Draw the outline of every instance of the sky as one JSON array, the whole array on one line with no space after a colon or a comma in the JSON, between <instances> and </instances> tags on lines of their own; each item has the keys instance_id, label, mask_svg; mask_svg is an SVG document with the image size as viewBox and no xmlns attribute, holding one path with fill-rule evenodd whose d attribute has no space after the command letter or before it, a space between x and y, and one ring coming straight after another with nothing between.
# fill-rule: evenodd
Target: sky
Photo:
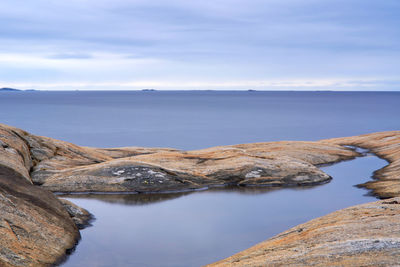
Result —
<instances>
[{"instance_id":1,"label":"sky","mask_svg":"<svg viewBox=\"0 0 400 267\"><path fill-rule=\"evenodd\" d=\"M160 90L354 90L400 90L400 0L211 0L193 1L181 0L0 0L0 87L32 88L46 90L136 90L146 88L154 88Z\"/></svg>"}]
</instances>

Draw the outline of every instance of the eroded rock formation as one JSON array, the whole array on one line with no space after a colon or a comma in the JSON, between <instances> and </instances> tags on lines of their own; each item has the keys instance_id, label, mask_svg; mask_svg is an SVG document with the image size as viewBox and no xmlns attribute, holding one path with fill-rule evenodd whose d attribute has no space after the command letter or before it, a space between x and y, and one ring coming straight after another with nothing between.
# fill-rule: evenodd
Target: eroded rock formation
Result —
<instances>
[{"instance_id":1,"label":"eroded rock formation","mask_svg":"<svg viewBox=\"0 0 400 267\"><path fill-rule=\"evenodd\" d=\"M62 260L67 250L73 248L80 237L78 229L64 207L52 193L33 185L24 177L17 172L4 166L0 166L0 266L48 266Z\"/></svg>"},{"instance_id":2,"label":"eroded rock formation","mask_svg":"<svg viewBox=\"0 0 400 267\"><path fill-rule=\"evenodd\" d=\"M400 198L393 198L347 208L310 221L304 224L295 227L255 246L209 266L312 266L398 266L400 257Z\"/></svg>"},{"instance_id":3,"label":"eroded rock formation","mask_svg":"<svg viewBox=\"0 0 400 267\"><path fill-rule=\"evenodd\" d=\"M400 196L400 131L377 133L353 137L331 139L312 142L273 142L216 147L193 151L182 151L174 149L133 147L106 149L83 147L50 138L32 135L22 130L0 124L0 231L2 237L0 241L0 265L21 266L45 266L58 262L80 237L77 226L82 227L92 218L89 213L67 201L60 200L47 190L61 192L151 192L186 191L222 185L278 187L313 185L327 182L332 178L320 170L317 166L354 158L361 155L347 146L359 146L369 149L389 162L388 166L376 172L374 181L367 182L364 186L372 190L374 194L382 198ZM392 222L393 212L398 212L398 198L364 206L359 206L345 210L302 227L299 231L279 236L266 243L283 238L286 244L274 252L268 248L261 253L264 245L252 248L221 263L244 265L248 264L279 263L277 257L286 250L291 251L282 263L295 263L292 258L295 254L300 263L306 264L319 260L325 252L325 258L339 264L361 259L367 260L380 255L388 258L388 262L397 255L393 250L399 243L397 234L392 234L397 224ZM328 234L329 224L336 231L352 234L351 239L343 239L345 243L331 243L333 235ZM371 234L374 239L368 239L362 234L367 224L356 225L357 218L365 218L365 222L375 227ZM323 233L315 243L309 239L319 233ZM302 253L307 249L315 248L311 254ZM305 242L302 248L299 240L304 237ZM352 259L346 251L353 253ZM333 255L331 260L327 255ZM361 249L351 250L352 247Z\"/></svg>"},{"instance_id":4,"label":"eroded rock formation","mask_svg":"<svg viewBox=\"0 0 400 267\"><path fill-rule=\"evenodd\" d=\"M363 135L351 137L339 138L324 140L324 142L331 144L348 145L357 146L369 149L372 152L381 158L387 160L389 164L383 168L375 172L374 175L375 180L366 182L363 186L371 190L378 198L387 198L400 196L400 131L394 131L390 132L383 132Z\"/></svg>"},{"instance_id":5,"label":"eroded rock formation","mask_svg":"<svg viewBox=\"0 0 400 267\"><path fill-rule=\"evenodd\" d=\"M212 186L229 184L245 186L295 186L320 184L328 181L332 178L320 170L317 165L331 163L360 156L357 152L339 145L319 142L283 142L263 143L218 147L194 151L181 151L173 149L150 149L133 147L114 149L98 149L78 146L65 142L45 137L35 136L18 129L2 125L0 129L3 133L0 139L3 143L4 148L0 150L0 158L7 158L8 162L3 163L16 169L28 180L47 189L58 192L157 192L191 190Z\"/></svg>"},{"instance_id":6,"label":"eroded rock formation","mask_svg":"<svg viewBox=\"0 0 400 267\"><path fill-rule=\"evenodd\" d=\"M369 134L358 136L325 140L319 141L324 143L333 144L357 146L368 149L380 157L387 160L389 164L374 173L375 180L367 182L362 185L371 190L374 195L385 200L356 206L338 211L295 227L285 232L210 266L397 266L400 261L400 131L394 131Z\"/></svg>"}]
</instances>

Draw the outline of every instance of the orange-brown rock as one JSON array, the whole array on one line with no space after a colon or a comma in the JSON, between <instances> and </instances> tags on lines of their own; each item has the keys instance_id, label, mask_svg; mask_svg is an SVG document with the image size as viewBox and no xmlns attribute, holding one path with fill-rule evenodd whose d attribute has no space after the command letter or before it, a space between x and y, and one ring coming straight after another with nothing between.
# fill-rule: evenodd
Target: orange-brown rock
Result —
<instances>
[{"instance_id":1,"label":"orange-brown rock","mask_svg":"<svg viewBox=\"0 0 400 267\"><path fill-rule=\"evenodd\" d=\"M286 186L309 185L327 182L331 178L315 166L353 158L359 154L342 145L360 146L368 149L387 160L390 164L375 174L377 180L366 183L365 187L371 189L378 197L392 197L400 194L400 131L376 133L352 137L338 138L313 142L275 142L237 145L212 148L194 151L180 151L175 149L131 147L110 149L102 149L83 147L46 137L35 136L19 129L0 124L0 164L12 168L28 180L54 191L104 191L132 191L143 192L191 190L215 185L232 184L255 186Z\"/></svg>"},{"instance_id":2,"label":"orange-brown rock","mask_svg":"<svg viewBox=\"0 0 400 267\"><path fill-rule=\"evenodd\" d=\"M62 204L59 201L52 193L31 184L21 174L14 170L0 165L0 266L49 266L63 259L67 250L73 248L80 237L79 231Z\"/></svg>"},{"instance_id":3,"label":"orange-brown rock","mask_svg":"<svg viewBox=\"0 0 400 267\"><path fill-rule=\"evenodd\" d=\"M400 198L393 198L347 208L310 221L304 224L295 227L255 246L209 266L312 266L398 266L400 259Z\"/></svg>"},{"instance_id":4,"label":"orange-brown rock","mask_svg":"<svg viewBox=\"0 0 400 267\"><path fill-rule=\"evenodd\" d=\"M62 192L157 192L194 190L200 188L224 185L251 186L272 186L276 187L312 185L327 182L332 178L320 170L317 166L354 158L361 155L347 146L358 146L366 148L388 161L389 165L375 173L376 180L368 182L364 186L372 190L374 194L382 198L400 196L400 131L387 132L310 142L287 141L226 146L192 151L181 151L176 149L131 147L108 149L83 147L46 137L35 136L16 128L0 124L0 229L2 238L0 242L0 264L15 266L45 266L58 261L80 236L75 224L82 226L90 219L90 215L66 200L62 203L47 190ZM397 254L392 249L398 245L398 236L393 234L399 225L392 223L392 211L398 212L398 199L343 210L313 223L307 228L273 239L286 238L280 251L266 250L262 253L263 245L258 245L254 255L253 248L240 254L234 260L228 259L220 264L262 264L268 262L282 264L296 263L289 255L295 255L299 264L308 265L331 260L339 265L349 263L363 264L383 256L389 263ZM333 232L329 235L329 230L347 232L350 239L343 238L345 243L332 242ZM375 238L373 242L362 234L367 224L373 226L370 235ZM356 224L357 218L365 218L366 223ZM289 256L281 261L277 259L286 252ZM305 248L316 252L307 253ZM392 241L387 234L395 236ZM304 242L300 242L303 234Z\"/></svg>"},{"instance_id":5,"label":"orange-brown rock","mask_svg":"<svg viewBox=\"0 0 400 267\"><path fill-rule=\"evenodd\" d=\"M328 144L334 144L356 146L368 149L380 157L387 160L389 164L374 173L375 180L367 182L363 186L371 190L378 197L391 199L356 206L338 211L295 227L277 236L214 264L209 266L397 266L400 262L400 131L393 131L368 134L359 136L331 139L319 141Z\"/></svg>"},{"instance_id":6,"label":"orange-brown rock","mask_svg":"<svg viewBox=\"0 0 400 267\"><path fill-rule=\"evenodd\" d=\"M35 136L21 130L0 124L0 129L7 134L1 139L8 148L16 151L13 162L14 166L18 167L28 180L52 191L65 192L87 192L91 191L106 192L141 192L184 191L219 185L264 186L297 186L318 184L327 182L332 178L316 167L317 165L336 162L341 160L353 158L359 154L351 149L335 144L327 144L319 142L285 142L263 143L218 147L194 151L181 151L173 149L143 148L134 147L109 149L101 149L81 147L65 142L45 137Z\"/></svg>"},{"instance_id":7,"label":"orange-brown rock","mask_svg":"<svg viewBox=\"0 0 400 267\"><path fill-rule=\"evenodd\" d=\"M372 152L381 158L387 160L389 164L383 168L375 172L374 177L377 180L366 182L363 186L371 190L375 195L381 198L387 198L400 196L400 131L393 131L391 132L382 132L350 137L330 139L331 140L324 140L325 143L331 144L348 145L357 146L369 149Z\"/></svg>"}]
</instances>

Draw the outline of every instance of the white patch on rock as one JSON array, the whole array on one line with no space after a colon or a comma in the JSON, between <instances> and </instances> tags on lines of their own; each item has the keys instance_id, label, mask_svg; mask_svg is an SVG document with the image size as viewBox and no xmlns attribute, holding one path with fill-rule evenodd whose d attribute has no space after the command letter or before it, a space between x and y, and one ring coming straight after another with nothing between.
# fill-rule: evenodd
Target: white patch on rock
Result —
<instances>
[{"instance_id":1,"label":"white patch on rock","mask_svg":"<svg viewBox=\"0 0 400 267\"><path fill-rule=\"evenodd\" d=\"M256 171L252 171L246 174L245 177L245 178L249 179L247 178L259 178L261 177L260 172L263 170L254 170Z\"/></svg>"},{"instance_id":2,"label":"white patch on rock","mask_svg":"<svg viewBox=\"0 0 400 267\"><path fill-rule=\"evenodd\" d=\"M309 176L299 175L301 176L297 176L291 179L294 181L302 181L309 180Z\"/></svg>"},{"instance_id":3,"label":"white patch on rock","mask_svg":"<svg viewBox=\"0 0 400 267\"><path fill-rule=\"evenodd\" d=\"M109 183L114 184L118 184L124 182L126 178L124 177L120 177L118 178L111 179L113 180Z\"/></svg>"},{"instance_id":4,"label":"white patch on rock","mask_svg":"<svg viewBox=\"0 0 400 267\"><path fill-rule=\"evenodd\" d=\"M6 150L5 151L10 153L17 154L17 151L15 149L8 147L4 149Z\"/></svg>"},{"instance_id":5,"label":"white patch on rock","mask_svg":"<svg viewBox=\"0 0 400 267\"><path fill-rule=\"evenodd\" d=\"M151 175L155 175L153 176L159 178L164 178L165 176L166 175L160 172L158 172L151 170L146 171Z\"/></svg>"},{"instance_id":6,"label":"white patch on rock","mask_svg":"<svg viewBox=\"0 0 400 267\"><path fill-rule=\"evenodd\" d=\"M113 175L118 175L118 176L124 173L126 171L122 170L118 170L120 171L113 172Z\"/></svg>"}]
</instances>

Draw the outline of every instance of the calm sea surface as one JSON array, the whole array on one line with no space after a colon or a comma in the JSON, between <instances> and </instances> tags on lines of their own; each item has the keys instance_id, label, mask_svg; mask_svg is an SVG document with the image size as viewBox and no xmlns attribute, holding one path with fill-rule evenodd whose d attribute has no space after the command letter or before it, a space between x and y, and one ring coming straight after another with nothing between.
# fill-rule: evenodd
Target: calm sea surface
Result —
<instances>
[{"instance_id":1,"label":"calm sea surface","mask_svg":"<svg viewBox=\"0 0 400 267\"><path fill-rule=\"evenodd\" d=\"M0 122L24 129L35 134L48 136L87 146L107 147L130 146L173 147L183 149L196 149L218 145L281 140L314 140L334 137L356 135L370 132L400 129L400 93L386 92L11 92L2 92L0 96ZM81 231L82 239L74 252L63 265L71 266L199 266L227 257L296 225L341 208L374 200L366 191L352 186L369 180L373 171L384 166L386 162L371 155L365 157L322 168L334 178L329 184L307 188L270 190L266 189L230 188L182 194L115 195L93 195L65 196L71 201L89 210L96 218L92 226Z\"/></svg>"},{"instance_id":2,"label":"calm sea surface","mask_svg":"<svg viewBox=\"0 0 400 267\"><path fill-rule=\"evenodd\" d=\"M87 146L105 147L132 146L171 147L183 149L196 149L219 145L266 141L289 140L314 140L334 137L356 135L370 132L400 129L400 92L214 92L160 92L2 92L0 92L0 122L24 129L35 134L47 136Z\"/></svg>"}]
</instances>

